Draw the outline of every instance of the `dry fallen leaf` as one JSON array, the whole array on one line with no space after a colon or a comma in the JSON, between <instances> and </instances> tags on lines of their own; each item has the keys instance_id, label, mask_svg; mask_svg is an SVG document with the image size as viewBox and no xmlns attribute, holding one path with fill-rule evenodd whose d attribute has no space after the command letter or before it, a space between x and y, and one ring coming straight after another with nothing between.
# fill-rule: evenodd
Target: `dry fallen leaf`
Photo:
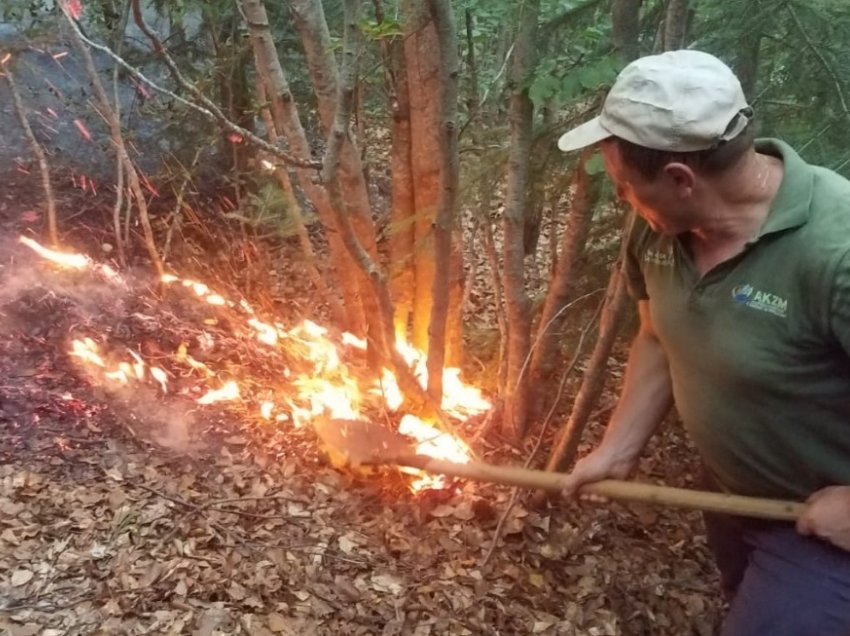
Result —
<instances>
[{"instance_id":1,"label":"dry fallen leaf","mask_svg":"<svg viewBox=\"0 0 850 636\"><path fill-rule=\"evenodd\" d=\"M11 578L11 582L13 586L20 586L24 585L30 581L34 577L34 573L29 570L20 569L15 571L14 571Z\"/></svg>"}]
</instances>

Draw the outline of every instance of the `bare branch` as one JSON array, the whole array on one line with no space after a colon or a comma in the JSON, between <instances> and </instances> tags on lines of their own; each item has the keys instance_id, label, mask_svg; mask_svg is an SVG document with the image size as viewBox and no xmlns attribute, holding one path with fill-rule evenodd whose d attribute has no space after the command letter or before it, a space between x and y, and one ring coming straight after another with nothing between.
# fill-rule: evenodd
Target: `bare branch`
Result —
<instances>
[{"instance_id":1,"label":"bare branch","mask_svg":"<svg viewBox=\"0 0 850 636\"><path fill-rule=\"evenodd\" d=\"M844 94L841 82L839 76L831 66L822 53L815 45L790 3L786 3L786 7L794 22L808 46L816 56L826 72L832 80L839 98L843 112L850 121L850 109Z\"/></svg>"},{"instance_id":2,"label":"bare branch","mask_svg":"<svg viewBox=\"0 0 850 636\"><path fill-rule=\"evenodd\" d=\"M209 119L216 121L225 129L241 136L245 141L254 145L286 163L294 166L317 169L321 169L321 162L311 159L303 159L295 157L276 146L270 144L250 131L241 127L228 119L215 104L201 94L196 87L186 80L153 32L148 29L149 33L155 38L161 48L156 51L162 55L170 69L174 67L172 71L180 86L194 95L203 105L192 102L167 89L160 86L108 47L94 42L82 33L75 21L71 25L76 33L89 47L105 54L142 82L156 91L169 97ZM134 6L138 1L134 0Z\"/></svg>"}]
</instances>

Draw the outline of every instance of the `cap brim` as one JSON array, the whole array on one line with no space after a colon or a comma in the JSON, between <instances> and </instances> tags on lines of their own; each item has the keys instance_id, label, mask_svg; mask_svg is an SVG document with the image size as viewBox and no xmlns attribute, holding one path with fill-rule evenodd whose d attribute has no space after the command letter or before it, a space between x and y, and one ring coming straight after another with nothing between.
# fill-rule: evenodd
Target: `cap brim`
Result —
<instances>
[{"instance_id":1,"label":"cap brim","mask_svg":"<svg viewBox=\"0 0 850 636\"><path fill-rule=\"evenodd\" d=\"M612 136L612 133L607 130L601 125L599 116L573 129L562 135L558 141L558 148L562 151L567 152L577 150L600 142Z\"/></svg>"}]
</instances>

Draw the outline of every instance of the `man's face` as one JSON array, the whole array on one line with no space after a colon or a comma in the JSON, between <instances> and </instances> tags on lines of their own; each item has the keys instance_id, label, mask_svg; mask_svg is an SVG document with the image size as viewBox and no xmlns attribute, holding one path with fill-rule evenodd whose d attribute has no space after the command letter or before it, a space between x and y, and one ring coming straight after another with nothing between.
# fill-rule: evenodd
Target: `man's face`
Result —
<instances>
[{"instance_id":1,"label":"man's face","mask_svg":"<svg viewBox=\"0 0 850 636\"><path fill-rule=\"evenodd\" d=\"M629 203L641 217L643 217L654 231L666 235L676 235L693 229L695 220L691 205L692 187L684 184L672 174L663 169L654 179L649 180L638 171L626 166L621 158L618 144L613 140L605 140L600 146L606 169L615 187L618 198Z\"/></svg>"}]
</instances>

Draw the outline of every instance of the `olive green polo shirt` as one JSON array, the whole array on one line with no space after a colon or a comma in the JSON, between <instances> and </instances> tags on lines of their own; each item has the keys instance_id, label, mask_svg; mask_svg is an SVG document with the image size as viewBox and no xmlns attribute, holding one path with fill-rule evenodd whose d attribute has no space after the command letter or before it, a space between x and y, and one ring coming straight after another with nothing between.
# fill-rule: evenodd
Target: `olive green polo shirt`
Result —
<instances>
[{"instance_id":1,"label":"olive green polo shirt","mask_svg":"<svg viewBox=\"0 0 850 636\"><path fill-rule=\"evenodd\" d=\"M625 269L633 298L648 300L653 325L668 358L676 407L706 465L723 487L733 492L758 496L803 498L826 485L850 485L850 255L850 182L828 170L806 164L792 148L776 139L758 140L756 150L782 158L785 174L768 216L757 237L739 255L713 268L700 278L679 238L656 235L641 219L636 222L630 237Z\"/></svg>"}]
</instances>

